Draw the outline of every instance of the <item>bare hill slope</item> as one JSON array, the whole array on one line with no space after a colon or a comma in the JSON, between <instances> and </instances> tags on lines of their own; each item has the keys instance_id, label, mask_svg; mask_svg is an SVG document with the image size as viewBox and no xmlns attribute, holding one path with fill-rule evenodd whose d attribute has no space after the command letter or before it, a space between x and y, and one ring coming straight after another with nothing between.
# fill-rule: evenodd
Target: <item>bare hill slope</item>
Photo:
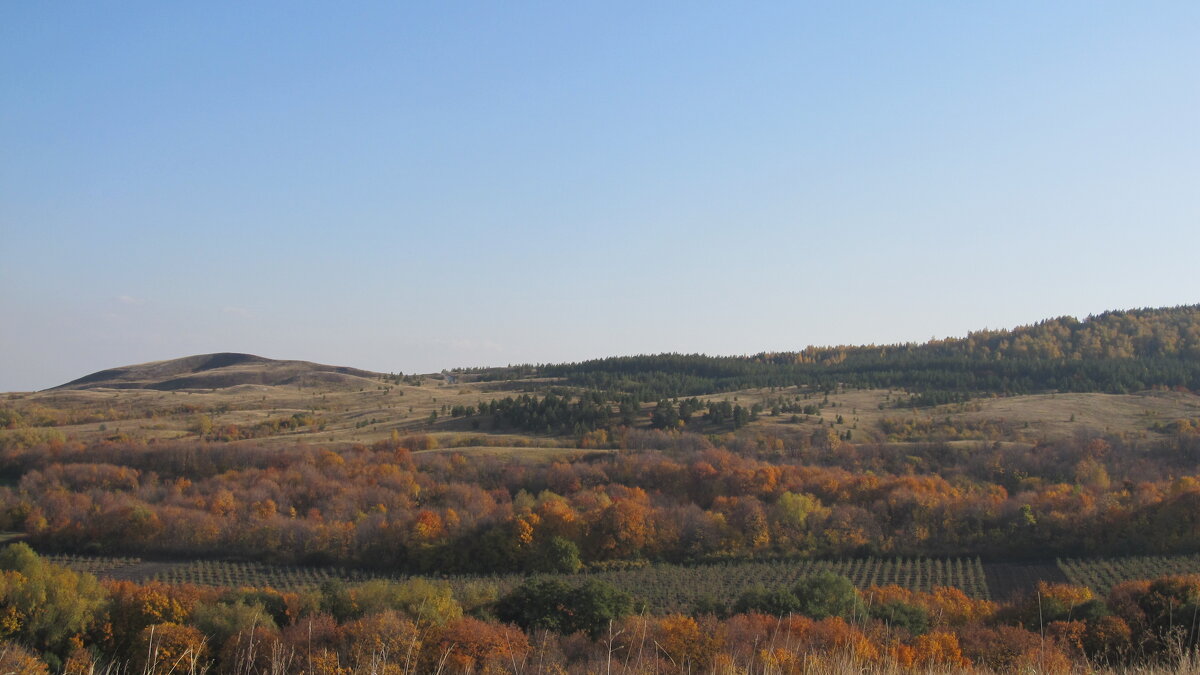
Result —
<instances>
[{"instance_id":1,"label":"bare hill slope","mask_svg":"<svg viewBox=\"0 0 1200 675\"><path fill-rule=\"evenodd\" d=\"M97 389L101 388L124 389L178 390L183 389L218 389L250 384L274 386L301 383L349 383L360 378L378 378L377 373L352 368L319 364L305 361L275 360L249 354L233 353L214 353L115 368L99 371L59 386L53 389Z\"/></svg>"}]
</instances>

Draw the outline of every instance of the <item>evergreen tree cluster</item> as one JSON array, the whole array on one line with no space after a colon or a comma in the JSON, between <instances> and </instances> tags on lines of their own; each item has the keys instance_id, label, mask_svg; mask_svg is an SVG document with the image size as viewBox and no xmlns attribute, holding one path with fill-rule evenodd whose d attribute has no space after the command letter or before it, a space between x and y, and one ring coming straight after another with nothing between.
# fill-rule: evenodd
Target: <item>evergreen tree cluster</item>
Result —
<instances>
[{"instance_id":1,"label":"evergreen tree cluster","mask_svg":"<svg viewBox=\"0 0 1200 675\"><path fill-rule=\"evenodd\" d=\"M608 400L609 396L602 392L585 392L574 401L567 397L550 393L540 399L527 394L516 397L508 397L480 404L480 413L493 416L495 424L547 434L580 434L608 426L612 412L612 407Z\"/></svg>"},{"instance_id":2,"label":"evergreen tree cluster","mask_svg":"<svg viewBox=\"0 0 1200 675\"><path fill-rule=\"evenodd\" d=\"M1158 387L1200 390L1200 310L1200 306L1107 313L1081 321L1066 317L1008 331L986 331L969 334L968 338L886 346L808 348L799 352L763 353L748 357L715 357L696 354L668 354L615 357L576 363L541 366L539 375L562 378L571 385L592 390L619 392L643 401L697 396L749 388L799 386L828 391L839 386L906 389L918 396L905 404L932 405L961 401L973 395L987 393L1014 395L1044 391L1126 393Z\"/></svg>"},{"instance_id":3,"label":"evergreen tree cluster","mask_svg":"<svg viewBox=\"0 0 1200 675\"><path fill-rule=\"evenodd\" d=\"M727 403L702 402L696 397L754 388L797 387L827 393L842 387L902 390L909 395L895 397L896 407L925 407L964 402L978 395L1022 395L1050 391L1124 394L1156 388L1200 391L1200 305L1171 308L1110 312L1081 321L1067 316L1012 330L974 332L965 338L882 346L811 347L798 352L766 352L751 356L708 356L700 354L667 354L614 357L573 363L474 371L481 380L501 375L560 378L567 387L542 399L527 395L479 405L479 413L493 415L497 424L539 433L583 433L614 424L634 425L641 403L658 402L650 418L652 428L667 429L686 425L694 414L704 412L705 422L739 428L760 413ZM817 414L818 406L780 398L769 406L772 413ZM584 392L575 401L573 392Z\"/></svg>"}]
</instances>

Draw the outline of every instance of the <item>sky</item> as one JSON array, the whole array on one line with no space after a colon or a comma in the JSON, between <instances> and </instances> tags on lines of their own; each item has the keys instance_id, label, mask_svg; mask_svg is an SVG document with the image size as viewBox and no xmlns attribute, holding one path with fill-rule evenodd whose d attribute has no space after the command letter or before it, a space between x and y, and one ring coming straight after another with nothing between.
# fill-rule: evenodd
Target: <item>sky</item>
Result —
<instances>
[{"instance_id":1,"label":"sky","mask_svg":"<svg viewBox=\"0 0 1200 675\"><path fill-rule=\"evenodd\" d=\"M42 389L109 367L225 350L409 374L455 367L572 361L612 355L667 352L743 354L819 345L909 342L1126 308L1200 303L1200 2L927 3L861 2L670 3L122 2L0 3L0 392Z\"/></svg>"}]
</instances>

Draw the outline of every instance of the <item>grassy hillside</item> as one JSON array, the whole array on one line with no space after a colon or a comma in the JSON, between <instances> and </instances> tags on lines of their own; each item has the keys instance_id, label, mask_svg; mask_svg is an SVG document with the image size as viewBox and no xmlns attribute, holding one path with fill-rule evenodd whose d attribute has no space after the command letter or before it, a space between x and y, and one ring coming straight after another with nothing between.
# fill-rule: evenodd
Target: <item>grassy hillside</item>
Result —
<instances>
[{"instance_id":1,"label":"grassy hillside","mask_svg":"<svg viewBox=\"0 0 1200 675\"><path fill-rule=\"evenodd\" d=\"M103 370L53 388L58 390L85 389L145 389L171 391L176 390L221 389L242 385L283 385L296 383L353 385L357 380L377 378L380 374L352 368L319 364L303 361L280 361L248 354L232 353L215 353Z\"/></svg>"},{"instance_id":2,"label":"grassy hillside","mask_svg":"<svg viewBox=\"0 0 1200 675\"><path fill-rule=\"evenodd\" d=\"M297 361L279 361L241 354L207 355L101 371L49 391L5 394L0 401L0 444L20 444L55 439L197 439L322 444L373 442L398 434L429 433L438 445L488 448L580 446L589 431L671 426L705 434L832 431L853 442L906 442L995 440L1028 443L1069 436L1081 430L1151 436L1165 425L1200 418L1199 398L1189 392L1200 390L1200 305L1165 309L1112 312L1082 320L1060 318L1006 331L981 331L960 339L909 345L816 348L743 357L669 355L621 357L571 364L460 370L450 374L400 376Z\"/></svg>"}]
</instances>

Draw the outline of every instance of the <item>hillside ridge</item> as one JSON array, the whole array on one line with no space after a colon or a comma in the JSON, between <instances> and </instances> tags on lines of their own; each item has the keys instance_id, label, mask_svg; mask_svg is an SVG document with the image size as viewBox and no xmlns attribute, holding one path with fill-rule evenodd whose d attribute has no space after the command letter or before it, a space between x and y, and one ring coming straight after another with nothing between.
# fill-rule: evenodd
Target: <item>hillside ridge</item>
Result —
<instances>
[{"instance_id":1,"label":"hillside ridge","mask_svg":"<svg viewBox=\"0 0 1200 675\"><path fill-rule=\"evenodd\" d=\"M218 352L125 366L101 370L52 388L50 390L110 389L146 389L167 391L185 389L219 389L242 385L258 385L275 386L317 380L329 383L344 382L354 378L377 378L379 373L343 366L335 366L299 360L277 360L246 353Z\"/></svg>"}]
</instances>

